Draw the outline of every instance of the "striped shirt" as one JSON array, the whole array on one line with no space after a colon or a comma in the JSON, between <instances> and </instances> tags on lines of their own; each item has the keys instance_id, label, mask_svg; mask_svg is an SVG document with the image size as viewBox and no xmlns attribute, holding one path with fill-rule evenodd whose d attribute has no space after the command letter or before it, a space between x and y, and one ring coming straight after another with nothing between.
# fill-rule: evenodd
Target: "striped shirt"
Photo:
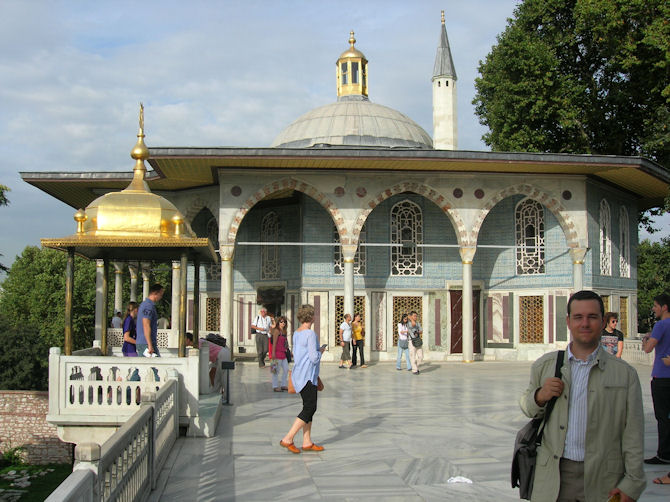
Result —
<instances>
[{"instance_id":1,"label":"striped shirt","mask_svg":"<svg viewBox=\"0 0 670 502\"><path fill-rule=\"evenodd\" d=\"M588 382L591 369L597 362L596 356L598 352L597 348L589 355L586 361L578 359L571 353L571 344L569 344L566 351L570 365L571 379L568 413L568 424L563 457L575 461L584 461L585 453L585 442L588 414Z\"/></svg>"}]
</instances>

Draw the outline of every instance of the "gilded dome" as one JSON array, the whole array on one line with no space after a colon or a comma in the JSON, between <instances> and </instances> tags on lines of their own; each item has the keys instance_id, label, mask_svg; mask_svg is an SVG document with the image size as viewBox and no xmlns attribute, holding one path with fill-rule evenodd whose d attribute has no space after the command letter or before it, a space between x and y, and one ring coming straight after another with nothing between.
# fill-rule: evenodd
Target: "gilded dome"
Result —
<instances>
[{"instance_id":1,"label":"gilded dome","mask_svg":"<svg viewBox=\"0 0 670 502\"><path fill-rule=\"evenodd\" d=\"M404 114L385 106L373 103L361 97L355 100L353 96L334 103L319 107L308 112L297 119L278 135L271 146L281 148L306 148L321 145L380 147L398 147L432 149L432 139L425 130Z\"/></svg>"},{"instance_id":2,"label":"gilded dome","mask_svg":"<svg viewBox=\"0 0 670 502\"><path fill-rule=\"evenodd\" d=\"M149 152L144 142L143 123L143 108L141 108L138 140L131 153L131 157L136 160L133 179L128 187L121 191L108 193L96 199L87 206L86 210L77 212L75 219L81 226L77 233L91 236L102 237L147 238L184 237L196 237L177 208L165 198L151 192L145 180L146 168L143 161L149 158Z\"/></svg>"}]
</instances>

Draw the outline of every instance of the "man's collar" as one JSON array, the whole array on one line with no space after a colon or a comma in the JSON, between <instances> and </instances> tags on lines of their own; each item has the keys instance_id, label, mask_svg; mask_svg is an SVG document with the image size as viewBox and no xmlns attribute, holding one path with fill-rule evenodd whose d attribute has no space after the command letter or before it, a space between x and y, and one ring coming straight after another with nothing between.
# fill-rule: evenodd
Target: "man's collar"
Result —
<instances>
[{"instance_id":1,"label":"man's collar","mask_svg":"<svg viewBox=\"0 0 670 502\"><path fill-rule=\"evenodd\" d=\"M586 362L591 362L597 359L599 351L600 345L598 345L594 350L594 351L587 356ZM573 342L570 342L567 347L566 349L567 357L568 360L574 359L575 360L582 361L583 363L583 360L579 359L572 353L571 348Z\"/></svg>"}]
</instances>

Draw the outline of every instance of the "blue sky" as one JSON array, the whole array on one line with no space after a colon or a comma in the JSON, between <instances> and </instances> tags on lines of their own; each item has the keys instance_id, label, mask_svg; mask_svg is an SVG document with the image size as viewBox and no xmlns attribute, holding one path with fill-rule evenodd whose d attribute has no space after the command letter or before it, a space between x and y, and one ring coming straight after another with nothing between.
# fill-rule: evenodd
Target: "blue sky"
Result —
<instances>
[{"instance_id":1,"label":"blue sky","mask_svg":"<svg viewBox=\"0 0 670 502\"><path fill-rule=\"evenodd\" d=\"M128 154L135 141L139 101L145 102L146 144L154 146L269 146L276 135L297 117L315 107L335 101L335 59L347 48L350 29L356 32L357 46L369 58L369 90L371 100L403 112L432 134L431 74L440 31L440 10L445 9L449 37L458 77L459 149L487 150L480 138L485 131L476 118L471 104L479 61L485 57L517 5L517 0L432 1L368 1L364 2L316 1L60 2L3 0L0 34L0 183L10 187L10 206L0 209L0 261L8 266L26 245L39 245L39 238L65 236L74 232L73 209L21 181L19 171L131 171L133 164Z\"/></svg>"}]
</instances>

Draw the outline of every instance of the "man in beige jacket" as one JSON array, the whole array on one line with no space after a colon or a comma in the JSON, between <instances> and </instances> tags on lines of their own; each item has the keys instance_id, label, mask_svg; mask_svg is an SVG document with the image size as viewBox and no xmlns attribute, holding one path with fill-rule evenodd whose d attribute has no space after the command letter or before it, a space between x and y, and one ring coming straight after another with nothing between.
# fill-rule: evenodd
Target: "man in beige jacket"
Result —
<instances>
[{"instance_id":1,"label":"man in beige jacket","mask_svg":"<svg viewBox=\"0 0 670 502\"><path fill-rule=\"evenodd\" d=\"M604 311L602 299L593 291L579 291L570 298L567 308L567 323L573 341L567 346L561 379L554 377L557 351L544 355L533 364L529 386L520 400L521 409L529 418L542 417L547 403L554 397L558 398L545 428L542 443L538 450L531 501L572 501L601 502L616 494L625 502L637 500L646 486L643 468L643 432L644 422L640 384L636 370L623 361L612 356L600 347L600 335L604 325Z\"/></svg>"}]
</instances>

